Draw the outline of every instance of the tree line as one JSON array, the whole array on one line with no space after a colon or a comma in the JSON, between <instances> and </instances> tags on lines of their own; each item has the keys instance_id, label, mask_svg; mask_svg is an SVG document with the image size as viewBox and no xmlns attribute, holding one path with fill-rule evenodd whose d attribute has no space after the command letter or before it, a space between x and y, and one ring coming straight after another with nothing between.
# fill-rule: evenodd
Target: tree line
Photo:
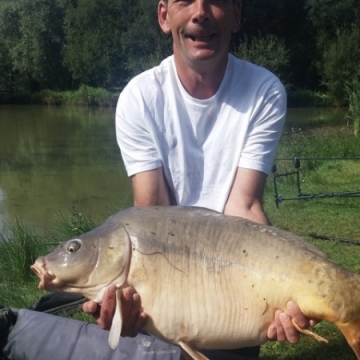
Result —
<instances>
[{"instance_id":1,"label":"tree line","mask_svg":"<svg viewBox=\"0 0 360 360\"><path fill-rule=\"evenodd\" d=\"M163 34L158 25L156 15L156 0L0 0L0 94L19 96L30 94L46 89L57 90L67 90L76 89L81 85L110 89L121 89L132 76L158 63L171 52L171 38ZM231 38L231 51L237 56L269 68L279 76L288 89L300 89L319 90L329 93L338 104L346 99L345 84L360 76L360 0L243 0L241 30Z\"/></svg>"}]
</instances>

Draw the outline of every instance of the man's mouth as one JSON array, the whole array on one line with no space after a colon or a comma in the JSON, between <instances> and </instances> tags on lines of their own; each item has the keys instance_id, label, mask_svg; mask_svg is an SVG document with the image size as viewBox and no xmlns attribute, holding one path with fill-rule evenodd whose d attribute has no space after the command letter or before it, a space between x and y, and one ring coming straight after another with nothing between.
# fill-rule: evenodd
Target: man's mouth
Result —
<instances>
[{"instance_id":1,"label":"man's mouth","mask_svg":"<svg viewBox=\"0 0 360 360\"><path fill-rule=\"evenodd\" d=\"M192 41L201 42L206 42L212 40L215 35L213 34L205 36L196 36L188 35L186 36L192 40Z\"/></svg>"}]
</instances>

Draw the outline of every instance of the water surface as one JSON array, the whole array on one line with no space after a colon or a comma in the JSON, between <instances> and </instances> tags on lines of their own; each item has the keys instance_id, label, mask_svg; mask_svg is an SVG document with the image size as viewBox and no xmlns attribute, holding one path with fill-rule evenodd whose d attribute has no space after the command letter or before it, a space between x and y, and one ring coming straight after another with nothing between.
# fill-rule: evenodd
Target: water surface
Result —
<instances>
[{"instance_id":1,"label":"water surface","mask_svg":"<svg viewBox=\"0 0 360 360\"><path fill-rule=\"evenodd\" d=\"M114 117L115 109L62 108L39 106L0 106L0 230L3 222L12 222L16 219L40 229L49 229L54 224L57 213L77 211L101 217L106 216L124 206L130 206L132 202L130 183L125 173L120 154L115 138ZM286 129L315 127L331 124L346 124L343 111L337 111L330 109L289 109L286 125Z\"/></svg>"},{"instance_id":2,"label":"water surface","mask_svg":"<svg viewBox=\"0 0 360 360\"><path fill-rule=\"evenodd\" d=\"M62 108L34 106L0 106L0 222L11 222L16 219L43 229L51 228L59 212L84 211L88 213L101 216L117 209L131 201L129 181L125 173L120 154L115 138L114 119L114 109Z\"/></svg>"}]
</instances>

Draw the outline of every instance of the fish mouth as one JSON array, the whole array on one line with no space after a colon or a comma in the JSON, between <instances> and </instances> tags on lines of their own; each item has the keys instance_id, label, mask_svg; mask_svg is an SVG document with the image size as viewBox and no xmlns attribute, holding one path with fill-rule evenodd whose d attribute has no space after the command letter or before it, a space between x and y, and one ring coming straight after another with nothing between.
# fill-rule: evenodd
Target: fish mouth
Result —
<instances>
[{"instance_id":1,"label":"fish mouth","mask_svg":"<svg viewBox=\"0 0 360 360\"><path fill-rule=\"evenodd\" d=\"M40 281L38 287L40 290L44 290L48 288L48 284L53 283L53 282L56 277L51 271L46 269L46 265L44 261L42 259L38 259L34 264L30 266L30 268L40 279Z\"/></svg>"}]
</instances>

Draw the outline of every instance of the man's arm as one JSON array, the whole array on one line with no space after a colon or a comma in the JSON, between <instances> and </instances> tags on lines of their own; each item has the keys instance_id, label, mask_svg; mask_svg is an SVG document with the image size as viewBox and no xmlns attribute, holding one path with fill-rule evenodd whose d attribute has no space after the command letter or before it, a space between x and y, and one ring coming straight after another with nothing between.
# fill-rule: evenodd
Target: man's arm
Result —
<instances>
[{"instance_id":1,"label":"man's arm","mask_svg":"<svg viewBox=\"0 0 360 360\"><path fill-rule=\"evenodd\" d=\"M131 177L134 199L135 206L167 205L170 205L170 198L162 167L156 169L135 174Z\"/></svg>"},{"instance_id":2,"label":"man's arm","mask_svg":"<svg viewBox=\"0 0 360 360\"><path fill-rule=\"evenodd\" d=\"M242 217L262 224L268 225L269 223L268 219L265 214L263 207L262 200L267 177L265 173L259 171L243 168L238 168L227 202L224 209L224 214Z\"/></svg>"},{"instance_id":3,"label":"man's arm","mask_svg":"<svg viewBox=\"0 0 360 360\"><path fill-rule=\"evenodd\" d=\"M267 177L265 173L258 171L239 167L236 174L227 202L224 209L225 214L242 217L262 224L268 225L269 221L264 211L262 200ZM274 322L269 327L267 335L270 340L274 340L283 341L287 339L290 343L296 343L299 339L300 334L295 328L292 323L292 319L302 328L306 328L314 324L314 320L308 320L302 313L296 303L290 301L287 305L289 315L280 310L276 310Z\"/></svg>"}]
</instances>

